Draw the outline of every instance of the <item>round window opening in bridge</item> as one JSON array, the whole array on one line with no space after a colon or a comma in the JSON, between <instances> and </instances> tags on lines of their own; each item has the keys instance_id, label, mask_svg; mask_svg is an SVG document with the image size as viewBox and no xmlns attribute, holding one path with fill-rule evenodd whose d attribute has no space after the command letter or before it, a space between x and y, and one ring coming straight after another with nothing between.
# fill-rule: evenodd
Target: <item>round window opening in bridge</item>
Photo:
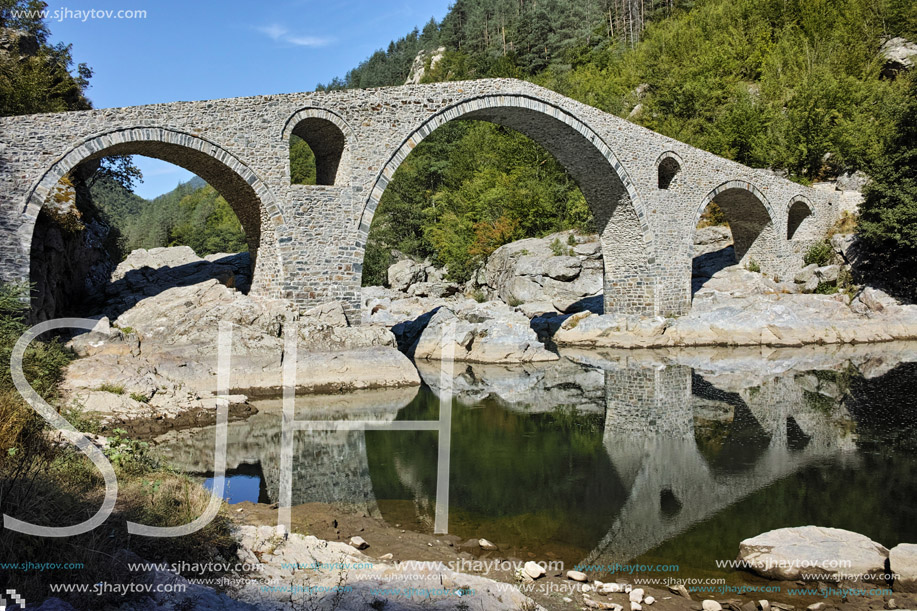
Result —
<instances>
[{"instance_id":1,"label":"round window opening in bridge","mask_svg":"<svg viewBox=\"0 0 917 611\"><path fill-rule=\"evenodd\" d=\"M215 279L222 284L246 293L251 285L252 269L249 241L235 212L220 193L198 176L178 166L160 160L136 155L115 155L80 163L63 177L51 191L39 213L33 234L30 267L32 317L36 322L66 315L107 315L112 320L138 302L176 286L189 286Z\"/></svg>"}]
</instances>

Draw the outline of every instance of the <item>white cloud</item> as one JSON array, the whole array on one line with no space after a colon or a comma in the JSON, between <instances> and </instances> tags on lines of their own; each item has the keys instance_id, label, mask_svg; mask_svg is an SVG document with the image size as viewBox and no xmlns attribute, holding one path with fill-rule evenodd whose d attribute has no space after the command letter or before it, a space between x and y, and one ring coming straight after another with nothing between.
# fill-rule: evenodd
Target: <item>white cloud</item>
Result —
<instances>
[{"instance_id":1,"label":"white cloud","mask_svg":"<svg viewBox=\"0 0 917 611\"><path fill-rule=\"evenodd\" d=\"M283 37L288 33L287 29L277 24L273 24L266 26L258 27L257 30L268 36L274 40L279 40Z\"/></svg>"},{"instance_id":2,"label":"white cloud","mask_svg":"<svg viewBox=\"0 0 917 611\"><path fill-rule=\"evenodd\" d=\"M286 41L297 46L318 47L324 46L332 42L332 39L326 38L307 36L301 37L294 37L290 36L285 38Z\"/></svg>"},{"instance_id":3,"label":"white cloud","mask_svg":"<svg viewBox=\"0 0 917 611\"><path fill-rule=\"evenodd\" d=\"M258 31L275 41L297 46L314 47L320 47L331 43L334 39L314 36L301 36L291 35L285 27L278 24L271 24L266 26L256 27Z\"/></svg>"}]
</instances>

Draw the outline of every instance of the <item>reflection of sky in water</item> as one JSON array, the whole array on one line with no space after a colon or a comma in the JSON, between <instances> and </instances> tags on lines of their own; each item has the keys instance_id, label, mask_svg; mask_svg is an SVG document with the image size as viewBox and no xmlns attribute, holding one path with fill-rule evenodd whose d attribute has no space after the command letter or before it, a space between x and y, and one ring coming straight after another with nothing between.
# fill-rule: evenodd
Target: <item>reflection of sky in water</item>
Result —
<instances>
[{"instance_id":1,"label":"reflection of sky in water","mask_svg":"<svg viewBox=\"0 0 917 611\"><path fill-rule=\"evenodd\" d=\"M261 477L254 475L228 475L225 479L225 487L223 497L229 504L234 504L247 501L253 503L257 503L259 499L259 494L261 487ZM203 484L204 488L210 491L213 491L214 478L210 477L205 480Z\"/></svg>"}]
</instances>

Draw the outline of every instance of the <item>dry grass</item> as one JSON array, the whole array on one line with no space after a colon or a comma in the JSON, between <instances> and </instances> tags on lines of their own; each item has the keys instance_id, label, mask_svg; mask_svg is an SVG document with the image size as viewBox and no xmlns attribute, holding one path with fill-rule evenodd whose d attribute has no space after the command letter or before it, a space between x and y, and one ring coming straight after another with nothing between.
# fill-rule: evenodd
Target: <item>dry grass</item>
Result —
<instances>
[{"instance_id":1,"label":"dry grass","mask_svg":"<svg viewBox=\"0 0 917 611\"><path fill-rule=\"evenodd\" d=\"M174 538L148 538L127 535L126 521L158 526L176 526L190 522L202 513L211 495L188 477L163 468L146 455L145 444L121 438L109 455L119 479L119 498L114 512L103 525L86 534L65 538L32 537L0 528L0 561L11 563L82 563L82 570L0 571L0 589L14 588L28 600L42 600L51 595L48 583L129 583L138 578L114 558L123 550L129 550L152 562L205 562L234 556L234 547L225 508L213 522L193 535ZM78 524L96 513L104 497L104 482L92 463L76 448L56 446L44 420L29 407L14 388L8 367L0 370L0 512L32 523L51 526ZM38 393L53 405L64 367L73 358L58 341L35 341L26 354L24 368L27 379ZM24 330L22 296L27 287L0 285L0 360L8 364L12 346ZM79 608L100 608L125 602L121 596L88 594L57 595ZM92 430L97 425L78 414L67 413L68 419L82 430Z\"/></svg>"},{"instance_id":2,"label":"dry grass","mask_svg":"<svg viewBox=\"0 0 917 611\"><path fill-rule=\"evenodd\" d=\"M211 494L188 477L161 469L128 472L116 467L119 483L118 501L114 512L103 525L86 534L68 538L52 539L22 535L5 529L0 536L0 555L5 562L62 563L81 563L84 569L20 573L0 577L0 587L14 587L28 599L40 600L49 596L48 583L131 583L139 577L115 560L121 550L128 550L151 562L196 562L221 561L234 555L235 542L230 534L228 517L225 507L213 522L198 532L184 537L158 538L131 536L126 531L126 521L159 526L176 526L188 523L203 513ZM10 514L33 523L56 526L77 523L93 515L104 498L104 482L95 467L78 451L61 449L51 462L39 463L30 484L9 500L12 506ZM77 608L125 602L120 596L98 597L93 594L62 596ZM0 466L0 479L6 476L7 470Z\"/></svg>"},{"instance_id":3,"label":"dry grass","mask_svg":"<svg viewBox=\"0 0 917 611\"><path fill-rule=\"evenodd\" d=\"M851 234L857 229L858 217L848 211L844 211L827 232L826 237L829 239L835 235Z\"/></svg>"}]
</instances>

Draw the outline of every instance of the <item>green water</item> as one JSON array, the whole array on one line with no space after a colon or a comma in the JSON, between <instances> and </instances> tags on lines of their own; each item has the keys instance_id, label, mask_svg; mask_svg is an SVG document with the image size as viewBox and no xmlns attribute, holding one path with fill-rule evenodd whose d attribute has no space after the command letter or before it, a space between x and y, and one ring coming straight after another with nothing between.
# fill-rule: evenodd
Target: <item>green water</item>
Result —
<instances>
[{"instance_id":1,"label":"green water","mask_svg":"<svg viewBox=\"0 0 917 611\"><path fill-rule=\"evenodd\" d=\"M564 561L565 565L676 564L680 568L662 576L725 576L731 582L755 581L746 573L717 568L716 559L735 559L740 541L774 528L811 524L855 530L888 547L917 538L917 364L903 362L876 369L866 357L831 361L811 370L796 366L772 375L757 375L758 366L736 359L735 369L713 374L682 365L622 367L618 361L563 360L552 365L496 368L469 366L456 374L448 438L448 532L463 539L487 538L500 546L499 557ZM360 430L344 432L297 432L292 478L294 502L359 503L394 526L433 534L436 517L441 434L436 430ZM257 402L260 413L246 421L230 425L230 473L263 474L263 481L235 488L234 500L276 500L280 476L276 466L280 439L279 402ZM322 397L311 397L298 407L297 419L367 419L382 422L427 422L441 427L438 377L420 369L427 383L418 390L366 394L325 409ZM206 475L212 468L197 452L211 446L212 427L160 441L160 447L181 469ZM608 573L595 568L594 577Z\"/></svg>"}]
</instances>

